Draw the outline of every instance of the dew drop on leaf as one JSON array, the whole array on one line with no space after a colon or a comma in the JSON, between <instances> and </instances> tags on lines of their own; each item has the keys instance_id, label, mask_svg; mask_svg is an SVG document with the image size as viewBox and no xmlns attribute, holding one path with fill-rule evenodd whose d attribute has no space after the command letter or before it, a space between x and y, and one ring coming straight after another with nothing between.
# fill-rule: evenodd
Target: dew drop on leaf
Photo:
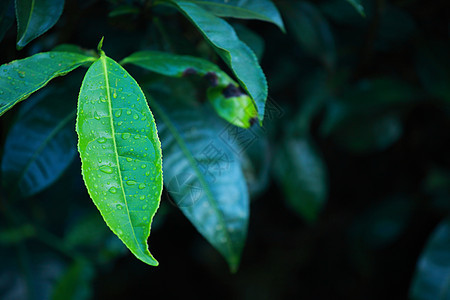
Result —
<instances>
[{"instance_id":1,"label":"dew drop on leaf","mask_svg":"<svg viewBox=\"0 0 450 300\"><path fill-rule=\"evenodd\" d=\"M113 169L109 166L104 165L106 166L102 166L100 167L100 171L101 171L107 174L111 174L113 173Z\"/></svg>"}]
</instances>

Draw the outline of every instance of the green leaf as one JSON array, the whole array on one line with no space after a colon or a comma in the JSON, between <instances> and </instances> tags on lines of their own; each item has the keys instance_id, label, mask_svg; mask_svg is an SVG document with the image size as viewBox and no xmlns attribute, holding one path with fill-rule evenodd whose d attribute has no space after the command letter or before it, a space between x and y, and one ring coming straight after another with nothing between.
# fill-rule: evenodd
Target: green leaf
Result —
<instances>
[{"instance_id":1,"label":"green leaf","mask_svg":"<svg viewBox=\"0 0 450 300\"><path fill-rule=\"evenodd\" d=\"M434 43L431 45L428 43L418 49L417 54L415 67L422 84L429 93L439 99L441 99L450 103L450 60L448 55L450 48L446 43Z\"/></svg>"},{"instance_id":2,"label":"green leaf","mask_svg":"<svg viewBox=\"0 0 450 300\"><path fill-rule=\"evenodd\" d=\"M95 60L94 58L74 53L58 52L47 52L40 53L24 59L14 61L0 66L0 116L2 115L17 103L27 98L34 92L45 86L50 80L58 76L62 76L80 66L91 62Z\"/></svg>"},{"instance_id":3,"label":"green leaf","mask_svg":"<svg viewBox=\"0 0 450 300\"><path fill-rule=\"evenodd\" d=\"M214 64L206 60L190 56L185 56L153 51L142 51L133 54L122 61L121 64L132 63L151 71L168 76L177 77L181 77L195 74L203 77L209 81L210 86L207 93L209 99L219 115L234 125L246 128L250 127L257 116L257 112L254 106L252 99L241 91L239 85L224 72Z\"/></svg>"},{"instance_id":4,"label":"green leaf","mask_svg":"<svg viewBox=\"0 0 450 300\"><path fill-rule=\"evenodd\" d=\"M32 97L32 101L25 103L30 105L20 107L18 120L9 131L6 139L2 161L2 182L4 189L14 192L18 189L22 197L27 197L36 194L55 182L71 163L76 153L76 137L74 132L76 105L75 101L71 101L67 88L58 90L53 88L44 90ZM67 97L64 102L60 100ZM73 93L75 99L77 93Z\"/></svg>"},{"instance_id":5,"label":"green leaf","mask_svg":"<svg viewBox=\"0 0 450 300\"><path fill-rule=\"evenodd\" d=\"M363 80L347 88L340 99L333 99L327 105L327 109L321 126L321 130L324 135L330 135L339 144L348 150L357 153L385 150L401 137L403 131L402 118L402 111L415 103L419 95L409 84L390 78L376 78L378 79Z\"/></svg>"},{"instance_id":6,"label":"green leaf","mask_svg":"<svg viewBox=\"0 0 450 300\"><path fill-rule=\"evenodd\" d=\"M361 16L365 17L365 13L364 8L362 5L360 0L345 0L352 5Z\"/></svg>"},{"instance_id":7,"label":"green leaf","mask_svg":"<svg viewBox=\"0 0 450 300\"><path fill-rule=\"evenodd\" d=\"M0 4L0 41L2 40L4 36L7 31L11 26L14 20L14 8L12 0L2 0Z\"/></svg>"},{"instance_id":8,"label":"green leaf","mask_svg":"<svg viewBox=\"0 0 450 300\"><path fill-rule=\"evenodd\" d=\"M94 270L92 266L87 262L82 260L77 260L70 265L65 272L59 279L52 293L51 300L78 300L91 299L92 295L92 288L91 286L94 275Z\"/></svg>"},{"instance_id":9,"label":"green leaf","mask_svg":"<svg viewBox=\"0 0 450 300\"><path fill-rule=\"evenodd\" d=\"M179 0L168 0L168 2L174 4L197 28L214 49L229 66L237 78L241 85L254 101L258 112L258 118L261 124L264 117L265 104L268 92L266 78L259 65L257 58L251 49L237 37L237 35L233 28L225 21L215 16L193 3Z\"/></svg>"},{"instance_id":10,"label":"green leaf","mask_svg":"<svg viewBox=\"0 0 450 300\"><path fill-rule=\"evenodd\" d=\"M287 205L296 213L308 222L315 222L327 199L328 193L328 183L326 166L317 150L308 137L288 137L283 143L276 156L275 167L278 182L282 186Z\"/></svg>"},{"instance_id":11,"label":"green leaf","mask_svg":"<svg viewBox=\"0 0 450 300\"><path fill-rule=\"evenodd\" d=\"M175 102L165 95L160 96L163 101L158 102L151 100L150 104L154 110L162 142L164 157L164 183L172 198L185 215L202 235L224 256L233 272L237 270L246 237L249 214L249 197L237 149L232 148L232 143L229 139L226 124L222 123L206 106L183 105L179 102Z\"/></svg>"},{"instance_id":12,"label":"green leaf","mask_svg":"<svg viewBox=\"0 0 450 300\"><path fill-rule=\"evenodd\" d=\"M19 50L25 46L34 39L38 37L55 25L62 13L64 5L64 0L16 0L16 15L18 27L17 47Z\"/></svg>"},{"instance_id":13,"label":"green leaf","mask_svg":"<svg viewBox=\"0 0 450 300\"><path fill-rule=\"evenodd\" d=\"M290 29L294 37L307 54L318 58L323 64L329 68L334 68L336 61L336 48L333 35L325 17L321 13L318 8L312 4L307 2L294 2L294 3L283 6L283 12L286 17L289 31Z\"/></svg>"},{"instance_id":14,"label":"green leaf","mask_svg":"<svg viewBox=\"0 0 450 300\"><path fill-rule=\"evenodd\" d=\"M265 42L263 38L259 35L242 24L238 23L233 23L233 27L237 34L240 40L241 40L250 47L257 57L260 62L262 58L264 53L265 47Z\"/></svg>"},{"instance_id":15,"label":"green leaf","mask_svg":"<svg viewBox=\"0 0 450 300\"><path fill-rule=\"evenodd\" d=\"M450 299L450 219L448 218L439 224L432 234L422 254L418 261L415 273L410 290L410 298L413 300L419 300Z\"/></svg>"},{"instance_id":16,"label":"green leaf","mask_svg":"<svg viewBox=\"0 0 450 300\"><path fill-rule=\"evenodd\" d=\"M194 3L206 10L220 17L229 17L243 19L253 19L270 22L276 25L285 33L285 28L282 19L278 10L271 0L230 0L226 1L222 0L189 0L188 2Z\"/></svg>"},{"instance_id":17,"label":"green leaf","mask_svg":"<svg viewBox=\"0 0 450 300\"><path fill-rule=\"evenodd\" d=\"M154 120L141 89L134 79L117 63L102 53L101 57L91 65L85 76L79 95L76 129L79 137L78 148L82 162L82 170L83 178L92 199L110 228L118 236L137 258L153 266L159 265L148 250L147 243L152 219L158 209L162 190L161 149Z\"/></svg>"},{"instance_id":18,"label":"green leaf","mask_svg":"<svg viewBox=\"0 0 450 300\"><path fill-rule=\"evenodd\" d=\"M60 44L53 48L52 51L63 52L75 53L83 55L88 56L95 58L97 58L99 57L97 53L94 50L90 49L85 49L77 45L69 44Z\"/></svg>"}]
</instances>

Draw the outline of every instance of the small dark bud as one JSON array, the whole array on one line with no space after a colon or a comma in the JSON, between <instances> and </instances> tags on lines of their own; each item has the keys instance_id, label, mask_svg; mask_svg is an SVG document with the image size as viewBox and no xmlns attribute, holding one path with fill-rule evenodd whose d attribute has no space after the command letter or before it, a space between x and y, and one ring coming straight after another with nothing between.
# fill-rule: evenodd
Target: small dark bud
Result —
<instances>
[{"instance_id":1,"label":"small dark bud","mask_svg":"<svg viewBox=\"0 0 450 300\"><path fill-rule=\"evenodd\" d=\"M229 84L222 92L225 98L238 97L244 94L240 88L241 87L237 87L232 84Z\"/></svg>"},{"instance_id":2,"label":"small dark bud","mask_svg":"<svg viewBox=\"0 0 450 300\"><path fill-rule=\"evenodd\" d=\"M183 77L191 75L193 75L197 74L197 71L193 68L188 68L184 70L182 74Z\"/></svg>"},{"instance_id":3,"label":"small dark bud","mask_svg":"<svg viewBox=\"0 0 450 300\"><path fill-rule=\"evenodd\" d=\"M204 76L204 77L212 87L214 87L218 85L218 77L216 73L212 72L207 72Z\"/></svg>"},{"instance_id":4,"label":"small dark bud","mask_svg":"<svg viewBox=\"0 0 450 300\"><path fill-rule=\"evenodd\" d=\"M249 120L250 127L254 125L256 123L257 123L258 120L257 117L254 117Z\"/></svg>"}]
</instances>

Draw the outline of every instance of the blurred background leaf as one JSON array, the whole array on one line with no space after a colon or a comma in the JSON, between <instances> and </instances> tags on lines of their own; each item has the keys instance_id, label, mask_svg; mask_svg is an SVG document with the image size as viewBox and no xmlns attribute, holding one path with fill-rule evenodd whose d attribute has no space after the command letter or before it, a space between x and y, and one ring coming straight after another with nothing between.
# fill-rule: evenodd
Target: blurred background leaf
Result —
<instances>
[{"instance_id":1,"label":"blurred background leaf","mask_svg":"<svg viewBox=\"0 0 450 300\"><path fill-rule=\"evenodd\" d=\"M431 299L449 299L450 295L450 254L449 249L450 245L450 220L448 219L442 221L432 234L417 264L416 272L411 286L410 295L411 299L422 299L426 300Z\"/></svg>"}]
</instances>

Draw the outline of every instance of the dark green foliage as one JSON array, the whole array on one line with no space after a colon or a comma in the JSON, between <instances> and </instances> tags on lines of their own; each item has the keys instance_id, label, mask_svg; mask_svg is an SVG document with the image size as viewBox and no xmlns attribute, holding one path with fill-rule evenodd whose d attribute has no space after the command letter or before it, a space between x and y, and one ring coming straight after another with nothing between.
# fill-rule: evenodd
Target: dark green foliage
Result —
<instances>
[{"instance_id":1,"label":"dark green foliage","mask_svg":"<svg viewBox=\"0 0 450 300\"><path fill-rule=\"evenodd\" d=\"M448 37L448 1L310 0L5 0L0 5L0 299L179 299L190 297L197 299L450 299L450 249L449 236L450 194L450 43Z\"/></svg>"}]
</instances>

